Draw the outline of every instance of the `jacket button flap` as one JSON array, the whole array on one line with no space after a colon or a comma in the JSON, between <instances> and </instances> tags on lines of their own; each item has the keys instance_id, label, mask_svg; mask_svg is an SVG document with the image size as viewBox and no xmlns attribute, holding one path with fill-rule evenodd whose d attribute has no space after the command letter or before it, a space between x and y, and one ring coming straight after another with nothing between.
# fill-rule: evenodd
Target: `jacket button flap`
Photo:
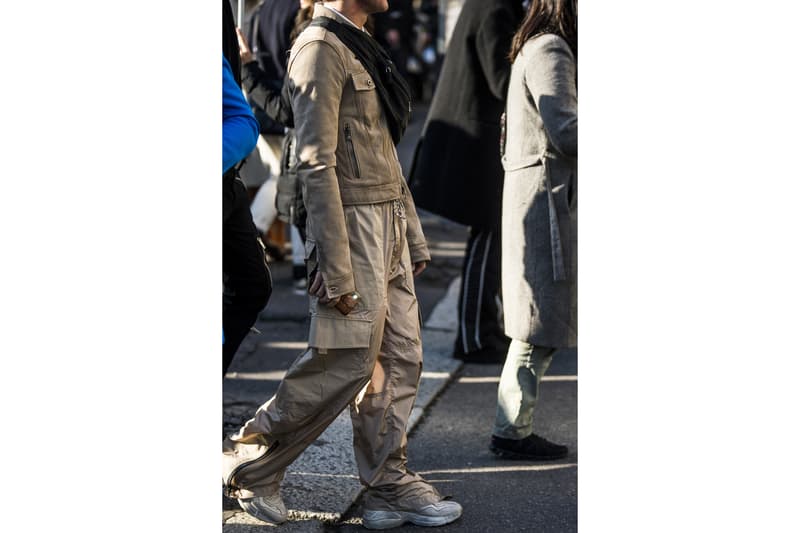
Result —
<instances>
[{"instance_id":1,"label":"jacket button flap","mask_svg":"<svg viewBox=\"0 0 800 533\"><path fill-rule=\"evenodd\" d=\"M365 72L356 73L352 74L353 83L356 91L375 90L375 85L368 72L364 71Z\"/></svg>"}]
</instances>

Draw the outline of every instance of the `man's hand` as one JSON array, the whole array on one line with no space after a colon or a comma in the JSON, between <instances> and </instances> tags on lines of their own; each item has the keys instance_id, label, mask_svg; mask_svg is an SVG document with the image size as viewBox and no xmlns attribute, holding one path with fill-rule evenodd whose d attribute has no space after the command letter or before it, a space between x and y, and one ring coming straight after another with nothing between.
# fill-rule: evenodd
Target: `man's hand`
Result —
<instances>
[{"instance_id":1,"label":"man's hand","mask_svg":"<svg viewBox=\"0 0 800 533\"><path fill-rule=\"evenodd\" d=\"M328 298L325 284L322 277L321 273L317 271L313 280L308 289L308 293L319 298L319 302L329 307L334 307L339 300L339 298L332 300Z\"/></svg>"},{"instance_id":2,"label":"man's hand","mask_svg":"<svg viewBox=\"0 0 800 533\"><path fill-rule=\"evenodd\" d=\"M236 30L240 51L240 57L243 65L244 64L254 61L255 59L240 28L237 27Z\"/></svg>"},{"instance_id":3,"label":"man's hand","mask_svg":"<svg viewBox=\"0 0 800 533\"><path fill-rule=\"evenodd\" d=\"M414 263L413 275L416 277L424 271L427 266L428 262L429 261L419 261L421 262Z\"/></svg>"}]
</instances>

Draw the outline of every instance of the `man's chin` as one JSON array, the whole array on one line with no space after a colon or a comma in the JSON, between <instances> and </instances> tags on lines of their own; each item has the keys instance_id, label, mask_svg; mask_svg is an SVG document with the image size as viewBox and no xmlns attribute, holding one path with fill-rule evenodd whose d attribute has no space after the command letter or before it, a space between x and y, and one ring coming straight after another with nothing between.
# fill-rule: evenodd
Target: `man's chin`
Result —
<instances>
[{"instance_id":1,"label":"man's chin","mask_svg":"<svg viewBox=\"0 0 800 533\"><path fill-rule=\"evenodd\" d=\"M389 6L388 4L388 0L358 0L361 7L367 15L370 15L387 11Z\"/></svg>"}]
</instances>

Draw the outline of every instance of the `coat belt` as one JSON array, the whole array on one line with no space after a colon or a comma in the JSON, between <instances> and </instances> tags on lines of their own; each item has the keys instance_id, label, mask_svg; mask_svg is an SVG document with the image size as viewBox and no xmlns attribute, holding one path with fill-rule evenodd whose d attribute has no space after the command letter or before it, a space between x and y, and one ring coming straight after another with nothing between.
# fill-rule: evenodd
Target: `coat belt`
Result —
<instances>
[{"instance_id":1,"label":"coat belt","mask_svg":"<svg viewBox=\"0 0 800 533\"><path fill-rule=\"evenodd\" d=\"M562 281L567 279L559 221L552 190L552 185L549 170L548 159L555 156L548 152L544 152L540 157L546 182L546 187L548 199L548 206L551 252L553 268L553 279L556 281Z\"/></svg>"}]
</instances>

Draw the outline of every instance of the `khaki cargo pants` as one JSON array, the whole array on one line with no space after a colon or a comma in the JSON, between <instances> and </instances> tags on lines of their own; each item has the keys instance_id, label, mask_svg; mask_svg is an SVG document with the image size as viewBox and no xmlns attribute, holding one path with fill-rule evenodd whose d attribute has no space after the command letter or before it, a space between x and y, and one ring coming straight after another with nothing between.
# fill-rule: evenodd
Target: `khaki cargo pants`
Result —
<instances>
[{"instance_id":1,"label":"khaki cargo pants","mask_svg":"<svg viewBox=\"0 0 800 533\"><path fill-rule=\"evenodd\" d=\"M344 207L356 288L362 298L358 307L347 316L312 299L309 347L291 366L276 392L236 434L227 438L223 445L223 478L229 497L244 498L270 494L277 489L286 469L349 404L354 437L354 449L361 482L366 486L365 507L369 509L411 508L441 500L441 496L419 476L406 468L406 426L414 403L422 367L419 310L414 288L412 268L406 238L406 219L402 201ZM313 228L309 228L307 246L308 270L312 271L316 260Z\"/></svg>"}]
</instances>

